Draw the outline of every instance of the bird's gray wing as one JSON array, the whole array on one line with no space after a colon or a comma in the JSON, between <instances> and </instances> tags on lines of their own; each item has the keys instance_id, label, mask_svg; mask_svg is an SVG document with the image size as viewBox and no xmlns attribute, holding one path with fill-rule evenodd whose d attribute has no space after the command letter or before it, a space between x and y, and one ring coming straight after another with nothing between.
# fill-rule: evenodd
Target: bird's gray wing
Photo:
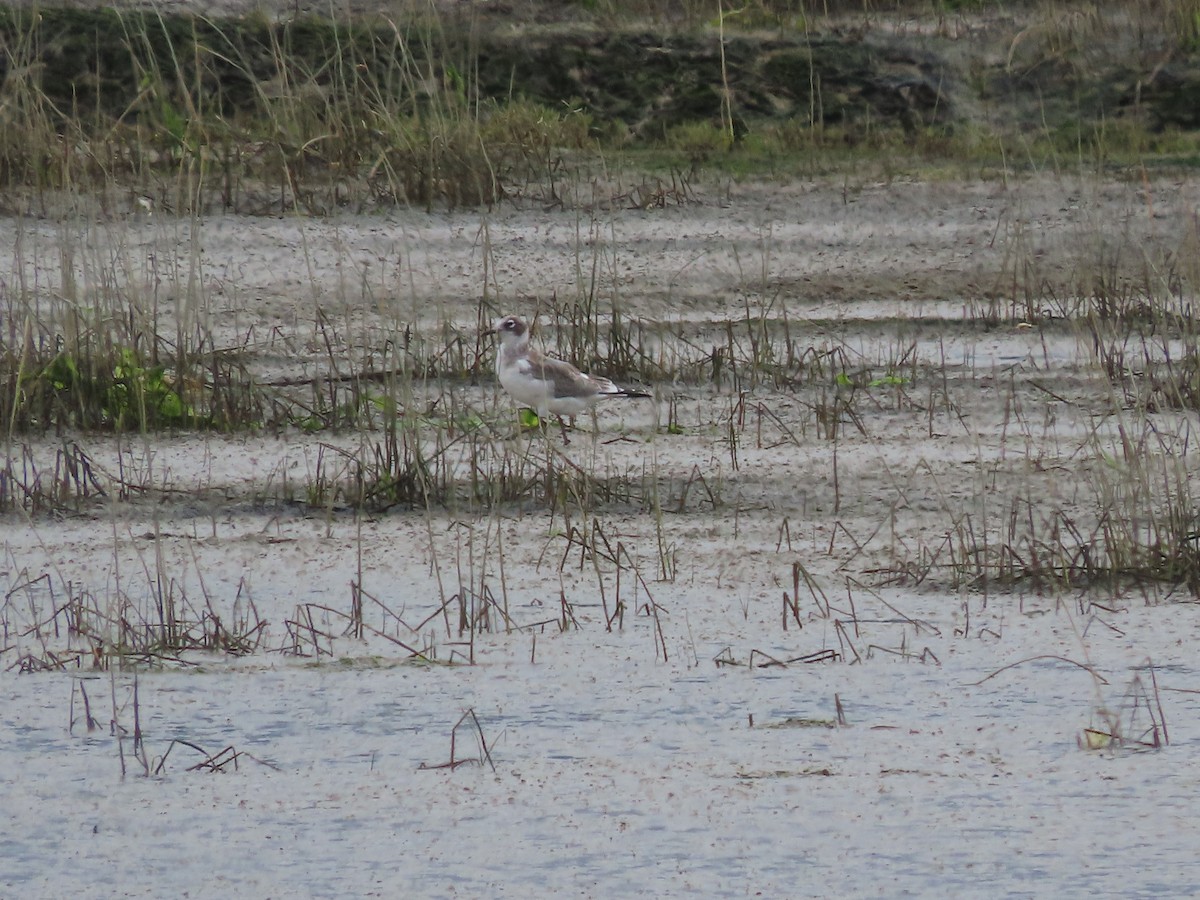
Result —
<instances>
[{"instance_id":1,"label":"bird's gray wing","mask_svg":"<svg viewBox=\"0 0 1200 900\"><path fill-rule=\"evenodd\" d=\"M531 354L529 358L521 360L520 365L522 372L550 383L553 388L553 395L558 398L586 398L604 391L602 386L567 362L540 356L535 357Z\"/></svg>"}]
</instances>

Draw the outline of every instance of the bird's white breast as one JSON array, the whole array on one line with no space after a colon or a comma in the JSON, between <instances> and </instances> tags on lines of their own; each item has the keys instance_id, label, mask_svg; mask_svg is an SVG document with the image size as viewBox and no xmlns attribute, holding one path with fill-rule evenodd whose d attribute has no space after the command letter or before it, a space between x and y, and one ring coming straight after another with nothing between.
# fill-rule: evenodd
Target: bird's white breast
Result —
<instances>
[{"instance_id":1,"label":"bird's white breast","mask_svg":"<svg viewBox=\"0 0 1200 900\"><path fill-rule=\"evenodd\" d=\"M497 361L497 373L501 385L517 402L532 407L542 413L548 411L548 402L552 397L552 384L535 376L528 360L524 358L506 361L502 350Z\"/></svg>"}]
</instances>

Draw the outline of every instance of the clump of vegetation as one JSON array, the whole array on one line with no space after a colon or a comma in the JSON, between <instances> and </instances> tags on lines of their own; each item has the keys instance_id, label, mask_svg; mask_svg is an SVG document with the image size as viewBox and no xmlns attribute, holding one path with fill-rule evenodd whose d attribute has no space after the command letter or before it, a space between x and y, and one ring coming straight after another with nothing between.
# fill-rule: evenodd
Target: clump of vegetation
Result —
<instances>
[{"instance_id":1,"label":"clump of vegetation","mask_svg":"<svg viewBox=\"0 0 1200 900\"><path fill-rule=\"evenodd\" d=\"M0 409L12 428L23 430L52 427L143 431L177 427L195 427L203 424L195 409L176 390L174 380L163 365L146 366L131 348L117 348L113 357L102 366L95 357L87 358L83 369L75 357L61 352L39 369L23 377L20 368L6 366L10 379L2 395L14 399L11 409Z\"/></svg>"},{"instance_id":2,"label":"clump of vegetation","mask_svg":"<svg viewBox=\"0 0 1200 900\"><path fill-rule=\"evenodd\" d=\"M31 11L11 8L0 12L0 42L10 60L0 116L6 138L0 141L0 184L37 191L128 186L164 209L202 211L216 206L246 212L295 209L318 212L369 201L452 207L491 204L536 182L552 196L563 151L587 144L588 119L569 110L544 108L517 98L503 104L481 95L465 74L478 68L456 38L438 39L437 25L419 21L404 25L303 19L276 25L262 18L214 20L180 15L59 8Z\"/></svg>"},{"instance_id":3,"label":"clump of vegetation","mask_svg":"<svg viewBox=\"0 0 1200 900\"><path fill-rule=\"evenodd\" d=\"M1158 587L1200 593L1200 502L1188 471L1193 417L1200 412L1200 337L1193 312L1196 284L1197 231L1192 226L1166 247L1135 246L1124 240L1103 242L1064 276L1052 277L1019 248L1005 265L1013 271L1008 311L988 310L985 315L1029 327L1031 321L1073 329L1090 352L1107 388L1097 398L1096 420L1076 451L1085 460L1077 484L1087 494L1086 513L1050 503L1037 485L993 498L994 488L980 489L970 502L955 509L939 542L923 545L880 572L888 578L909 583L937 583L986 591L996 587L1017 587L1038 592L1100 589L1117 596L1134 589L1156 595ZM1041 464L1031 449L1026 473L1037 473ZM1014 386L1010 387L1014 416L1022 421ZM1066 402L1052 391L1049 399Z\"/></svg>"}]
</instances>

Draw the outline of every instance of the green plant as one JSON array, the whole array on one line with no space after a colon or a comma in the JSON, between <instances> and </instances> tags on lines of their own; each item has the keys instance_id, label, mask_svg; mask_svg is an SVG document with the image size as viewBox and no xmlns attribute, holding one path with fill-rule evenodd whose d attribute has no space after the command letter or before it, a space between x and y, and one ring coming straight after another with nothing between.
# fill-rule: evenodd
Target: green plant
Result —
<instances>
[{"instance_id":1,"label":"green plant","mask_svg":"<svg viewBox=\"0 0 1200 900\"><path fill-rule=\"evenodd\" d=\"M134 351L124 347L119 350L113 366L111 382L106 387L102 409L105 416L117 430L143 430L196 423L196 414L174 388L165 366L144 366Z\"/></svg>"}]
</instances>

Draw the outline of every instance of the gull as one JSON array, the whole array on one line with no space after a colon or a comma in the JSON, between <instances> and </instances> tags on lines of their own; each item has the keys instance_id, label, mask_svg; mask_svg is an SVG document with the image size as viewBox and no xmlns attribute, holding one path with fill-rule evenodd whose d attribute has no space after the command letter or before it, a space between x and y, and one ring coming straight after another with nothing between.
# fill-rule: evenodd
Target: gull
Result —
<instances>
[{"instance_id":1,"label":"gull","mask_svg":"<svg viewBox=\"0 0 1200 900\"><path fill-rule=\"evenodd\" d=\"M552 413L558 418L565 444L569 442L562 416L573 416L590 409L600 399L609 397L650 398L650 394L621 388L605 377L586 374L567 362L545 356L536 348L531 346L528 325L519 317L510 316L494 320L492 332L499 336L496 369L501 386L519 404L533 408L542 419Z\"/></svg>"}]
</instances>

